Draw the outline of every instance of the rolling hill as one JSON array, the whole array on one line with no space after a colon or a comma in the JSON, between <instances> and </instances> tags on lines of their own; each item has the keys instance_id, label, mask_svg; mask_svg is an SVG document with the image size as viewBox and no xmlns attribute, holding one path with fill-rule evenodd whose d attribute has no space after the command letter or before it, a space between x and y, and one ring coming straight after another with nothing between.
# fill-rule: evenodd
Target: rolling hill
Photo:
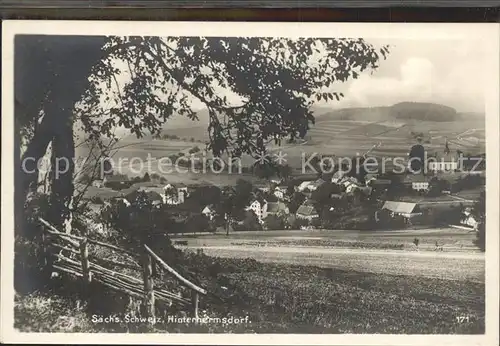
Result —
<instances>
[{"instance_id":1,"label":"rolling hill","mask_svg":"<svg viewBox=\"0 0 500 346\"><path fill-rule=\"evenodd\" d=\"M460 114L453 108L441 104L414 102L402 102L391 106L356 108L348 108L333 110L329 112L321 113L318 118L318 122L326 119L333 120L371 121L372 122L395 120L403 121L408 120L433 121L437 122L444 121L453 121L461 119Z\"/></svg>"},{"instance_id":2,"label":"rolling hill","mask_svg":"<svg viewBox=\"0 0 500 346\"><path fill-rule=\"evenodd\" d=\"M437 104L404 102L389 107L351 108L334 110L318 107L314 109L316 116L316 124L312 125L304 140L299 143L284 143L280 146L272 145L268 148L274 155L281 151L286 157L286 161L298 175L303 166L304 158L314 154L341 157L367 153L378 158L406 158L409 148L416 143L416 136L424 138L424 147L431 152L442 150L447 140L451 150L460 150L465 153L477 154L485 152L485 120L478 114L460 113L452 108ZM204 154L208 159L212 155L204 151L204 142L208 141L208 112L202 109L198 114L199 120L194 121L176 115L163 127L161 139L146 138L138 139L129 136L120 142L124 147L114 156L123 158L140 157L144 159L149 155L155 160L181 152L185 154L195 146L202 149L198 154ZM237 175L223 174L203 174L203 179L208 179L222 183L226 181L237 179ZM168 181L193 181L201 179L201 175L169 174ZM256 161L246 155L241 159L243 166L250 166Z\"/></svg>"},{"instance_id":3,"label":"rolling hill","mask_svg":"<svg viewBox=\"0 0 500 346\"><path fill-rule=\"evenodd\" d=\"M323 107L314 107L313 111L316 118L316 125L311 127L307 137L320 139L326 135L326 137L342 132L346 134L371 136L384 134L406 126L408 130L414 126L420 127L419 122L426 122L426 127L447 128L449 123L463 121L477 123L477 127L484 127L484 115L475 113L459 113L453 108L441 104L412 102L403 102L391 106L375 107L334 109ZM171 136L176 136L185 140L193 139L204 142L208 140L208 132L209 116L207 110L200 110L198 114L199 120L193 121L181 116L175 116L166 123L161 134ZM366 127L363 129L353 128L353 124ZM367 125L374 122L378 125ZM456 123L453 128L458 127ZM332 125L325 127L322 125Z\"/></svg>"}]
</instances>

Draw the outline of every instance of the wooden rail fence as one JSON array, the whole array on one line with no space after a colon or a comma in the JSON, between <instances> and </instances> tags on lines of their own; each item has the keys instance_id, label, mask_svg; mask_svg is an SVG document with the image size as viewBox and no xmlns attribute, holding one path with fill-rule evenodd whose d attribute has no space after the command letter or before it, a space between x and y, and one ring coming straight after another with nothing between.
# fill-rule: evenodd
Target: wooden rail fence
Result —
<instances>
[{"instance_id":1,"label":"wooden rail fence","mask_svg":"<svg viewBox=\"0 0 500 346\"><path fill-rule=\"evenodd\" d=\"M198 317L198 310L200 295L206 295L207 291L183 277L150 249L147 245L143 245L143 254L138 254L107 243L98 241L87 237L74 235L60 232L43 218L39 218L40 223L44 226L44 247L46 251L47 264L53 269L82 278L85 287L92 281L97 282L109 288L143 300L142 301L147 317L155 317L155 302L164 302L168 304L178 304L185 307L191 306L194 317ZM155 263L171 276L181 285L189 289L191 293L191 299L183 297L166 289L154 287L153 270ZM103 247L127 255L132 259L128 263L89 255L89 245ZM115 267L135 271L142 279L111 269Z\"/></svg>"}]
</instances>

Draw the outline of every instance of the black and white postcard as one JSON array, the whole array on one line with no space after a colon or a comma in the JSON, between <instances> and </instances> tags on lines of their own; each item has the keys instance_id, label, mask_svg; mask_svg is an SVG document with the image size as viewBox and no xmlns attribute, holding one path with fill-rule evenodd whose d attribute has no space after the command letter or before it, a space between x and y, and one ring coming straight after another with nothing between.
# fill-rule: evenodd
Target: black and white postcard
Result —
<instances>
[{"instance_id":1,"label":"black and white postcard","mask_svg":"<svg viewBox=\"0 0 500 346\"><path fill-rule=\"evenodd\" d=\"M497 24L399 24L164 22L8 21L3 24L2 57L2 170L1 327L2 341L28 343L239 344L498 345L499 157L499 30Z\"/></svg>"}]
</instances>

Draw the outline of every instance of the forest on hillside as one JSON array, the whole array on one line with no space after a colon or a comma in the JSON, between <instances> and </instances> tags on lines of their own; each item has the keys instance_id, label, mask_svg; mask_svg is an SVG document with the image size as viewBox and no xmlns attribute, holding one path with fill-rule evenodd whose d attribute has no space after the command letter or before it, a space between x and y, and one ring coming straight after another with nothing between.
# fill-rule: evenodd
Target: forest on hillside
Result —
<instances>
[{"instance_id":1,"label":"forest on hillside","mask_svg":"<svg viewBox=\"0 0 500 346\"><path fill-rule=\"evenodd\" d=\"M458 120L461 118L460 114L453 108L444 105L432 103L408 102L403 102L390 106L377 107L355 108L346 108L327 112L320 115L321 119L350 120L367 120L374 121L397 120L410 120L446 122Z\"/></svg>"}]
</instances>

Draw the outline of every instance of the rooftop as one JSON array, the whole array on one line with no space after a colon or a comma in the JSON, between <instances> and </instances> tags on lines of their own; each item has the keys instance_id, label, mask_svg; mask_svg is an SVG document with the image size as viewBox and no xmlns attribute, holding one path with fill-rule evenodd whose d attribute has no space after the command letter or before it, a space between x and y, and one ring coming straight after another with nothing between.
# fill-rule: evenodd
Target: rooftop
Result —
<instances>
[{"instance_id":1,"label":"rooftop","mask_svg":"<svg viewBox=\"0 0 500 346\"><path fill-rule=\"evenodd\" d=\"M114 174L116 175L107 176L103 179L107 182L124 182L129 181L129 179L127 175L118 174Z\"/></svg>"},{"instance_id":2,"label":"rooftop","mask_svg":"<svg viewBox=\"0 0 500 346\"><path fill-rule=\"evenodd\" d=\"M317 212L313 206L301 205L298 209L296 213L301 215L308 216L317 215Z\"/></svg>"},{"instance_id":3,"label":"rooftop","mask_svg":"<svg viewBox=\"0 0 500 346\"><path fill-rule=\"evenodd\" d=\"M412 203L395 201L386 201L383 206L382 209L386 209L396 213L413 213L417 206L417 204L416 203Z\"/></svg>"}]
</instances>

